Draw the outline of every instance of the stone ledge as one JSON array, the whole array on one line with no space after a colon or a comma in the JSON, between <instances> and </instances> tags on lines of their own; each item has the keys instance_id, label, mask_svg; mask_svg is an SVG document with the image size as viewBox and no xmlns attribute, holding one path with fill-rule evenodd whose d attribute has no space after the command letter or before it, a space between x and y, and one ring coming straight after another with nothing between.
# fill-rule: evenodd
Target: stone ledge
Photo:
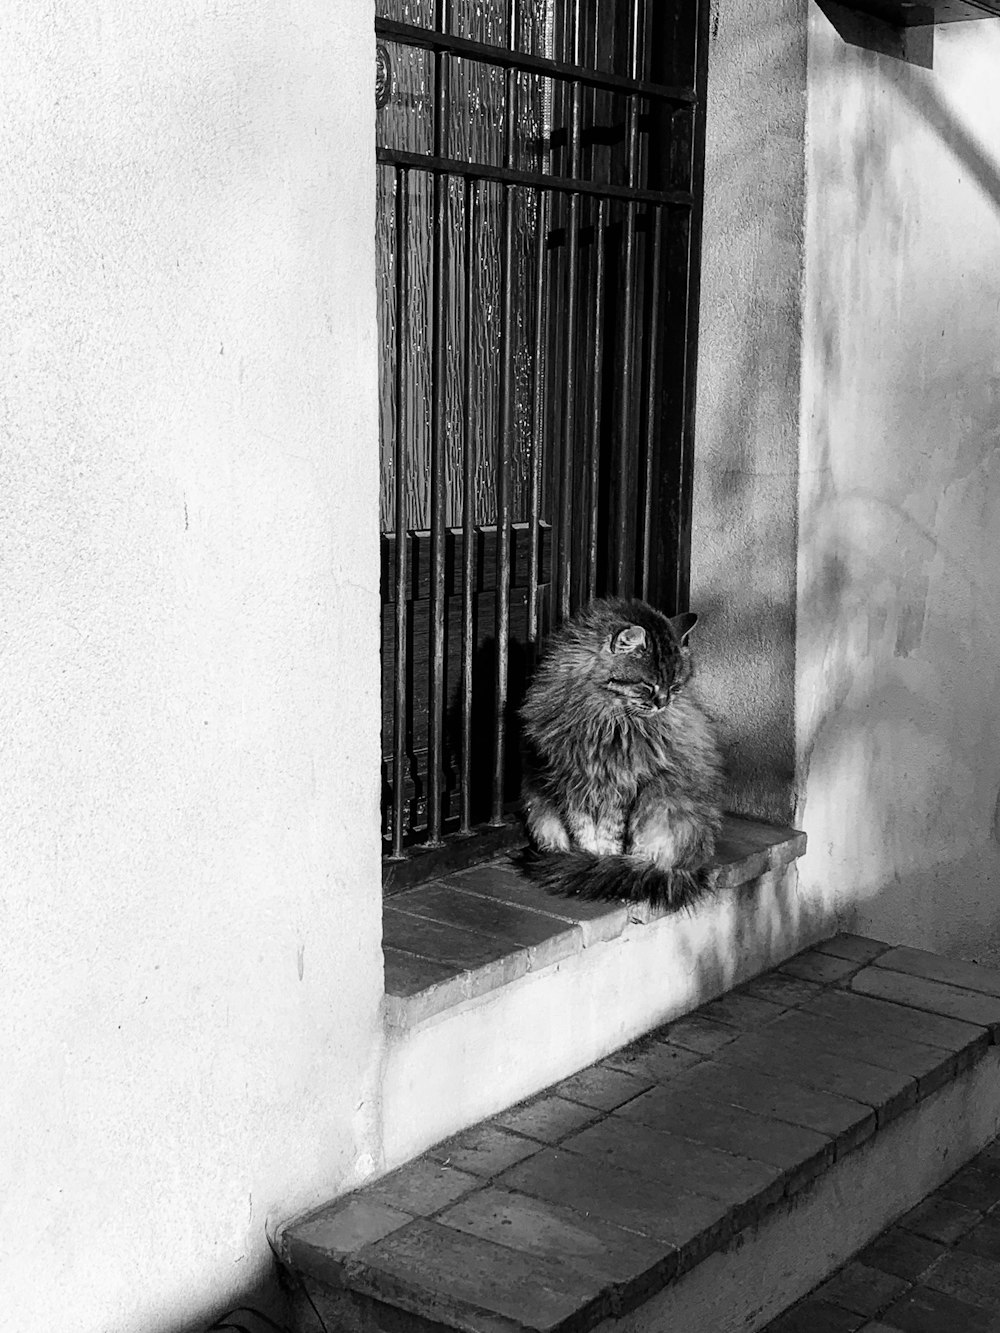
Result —
<instances>
[{"instance_id":1,"label":"stone ledge","mask_svg":"<svg viewBox=\"0 0 1000 1333\"><path fill-rule=\"evenodd\" d=\"M524 879L505 859L462 871L387 898L383 913L383 941L387 1022L395 1026L408 1026L563 960L592 945L619 938L630 924L648 924L670 914L645 904L597 903L555 898ZM803 832L727 816L709 875L716 893L729 892L789 863L805 852L806 836Z\"/></svg>"},{"instance_id":2,"label":"stone ledge","mask_svg":"<svg viewBox=\"0 0 1000 1333\"><path fill-rule=\"evenodd\" d=\"M1000 974L859 937L838 935L674 1023L669 1024L522 1104L447 1141L390 1175L282 1229L281 1258L334 1314L352 1316L344 1326L455 1329L470 1333L582 1332L643 1305L867 1144L973 1070L1000 1034ZM411 1324L386 1323L389 1307L409 1312Z\"/></svg>"}]
</instances>

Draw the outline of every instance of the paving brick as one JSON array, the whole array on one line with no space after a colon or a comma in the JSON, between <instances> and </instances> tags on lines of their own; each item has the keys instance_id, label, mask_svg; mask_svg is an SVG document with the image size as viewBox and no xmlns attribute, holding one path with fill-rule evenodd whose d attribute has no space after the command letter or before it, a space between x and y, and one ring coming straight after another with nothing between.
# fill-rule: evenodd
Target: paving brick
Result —
<instances>
[{"instance_id":1,"label":"paving brick","mask_svg":"<svg viewBox=\"0 0 1000 1333\"><path fill-rule=\"evenodd\" d=\"M897 947L879 957L877 965L884 968L926 978L995 997L1000 997L1000 971L962 960L948 958L918 949Z\"/></svg>"},{"instance_id":2,"label":"paving brick","mask_svg":"<svg viewBox=\"0 0 1000 1333\"><path fill-rule=\"evenodd\" d=\"M567 1135L576 1131L600 1118L603 1113L597 1109L554 1095L545 1095L503 1112L494 1118L496 1124L546 1144L555 1144Z\"/></svg>"},{"instance_id":3,"label":"paving brick","mask_svg":"<svg viewBox=\"0 0 1000 1333\"><path fill-rule=\"evenodd\" d=\"M817 1299L866 1317L876 1316L911 1285L908 1281L868 1266L856 1259L845 1265L814 1293Z\"/></svg>"},{"instance_id":4,"label":"paving brick","mask_svg":"<svg viewBox=\"0 0 1000 1333\"><path fill-rule=\"evenodd\" d=\"M839 989L827 989L801 1006L801 1012L836 1021L848 1027L864 1032L908 1039L955 1052L972 1048L978 1054L985 1050L989 1040L988 1033L983 1027L939 1015L912 1009L894 1002L874 998Z\"/></svg>"},{"instance_id":5,"label":"paving brick","mask_svg":"<svg viewBox=\"0 0 1000 1333\"><path fill-rule=\"evenodd\" d=\"M402 997L408 997L450 980L461 973L459 966L440 963L413 955L394 948L383 947L386 994Z\"/></svg>"},{"instance_id":6,"label":"paving brick","mask_svg":"<svg viewBox=\"0 0 1000 1333\"><path fill-rule=\"evenodd\" d=\"M582 936L577 928L556 916L528 910L503 901L467 892L448 884L432 883L397 894L392 899L393 910L506 941L510 946L528 948L532 967L543 966L582 949Z\"/></svg>"},{"instance_id":7,"label":"paving brick","mask_svg":"<svg viewBox=\"0 0 1000 1333\"><path fill-rule=\"evenodd\" d=\"M917 1079L922 1094L940 1085L952 1076L956 1061L953 1053L886 1032L863 1031L839 1022L832 1017L809 1014L797 1010L781 1016L769 1029L769 1035L782 1039L793 1039L812 1045L815 1049L886 1069L908 1074Z\"/></svg>"},{"instance_id":8,"label":"paving brick","mask_svg":"<svg viewBox=\"0 0 1000 1333\"><path fill-rule=\"evenodd\" d=\"M858 970L861 964L853 960L846 960L812 950L807 950L787 960L781 964L779 969L782 973L808 981L818 982L825 985L840 982Z\"/></svg>"},{"instance_id":9,"label":"paving brick","mask_svg":"<svg viewBox=\"0 0 1000 1333\"><path fill-rule=\"evenodd\" d=\"M456 885L465 891L557 917L580 926L584 946L616 938L622 934L628 922L628 911L624 905L607 902L591 902L579 899L559 897L548 893L528 881L505 860L455 873L448 877L447 883Z\"/></svg>"},{"instance_id":10,"label":"paving brick","mask_svg":"<svg viewBox=\"0 0 1000 1333\"><path fill-rule=\"evenodd\" d=\"M562 1097L608 1112L654 1085L651 1078L637 1076L618 1069L598 1065L590 1067L554 1086L550 1091Z\"/></svg>"},{"instance_id":11,"label":"paving brick","mask_svg":"<svg viewBox=\"0 0 1000 1333\"><path fill-rule=\"evenodd\" d=\"M442 1164L425 1156L414 1160L396 1171L364 1187L367 1197L411 1214L425 1216L452 1202L480 1184L479 1177Z\"/></svg>"},{"instance_id":12,"label":"paving brick","mask_svg":"<svg viewBox=\"0 0 1000 1333\"><path fill-rule=\"evenodd\" d=\"M702 1006L698 1011L701 1017L745 1030L752 1030L766 1025L781 1015L787 1007L772 1001L736 992L731 992Z\"/></svg>"},{"instance_id":13,"label":"paving brick","mask_svg":"<svg viewBox=\"0 0 1000 1333\"><path fill-rule=\"evenodd\" d=\"M433 1159L460 1170L482 1177L490 1177L526 1158L539 1149L538 1143L491 1124L480 1124L435 1146L427 1155Z\"/></svg>"},{"instance_id":14,"label":"paving brick","mask_svg":"<svg viewBox=\"0 0 1000 1333\"><path fill-rule=\"evenodd\" d=\"M793 1079L781 1078L749 1067L725 1066L715 1062L706 1063L678 1079L675 1086L679 1089L707 1099L713 1099L810 1129L833 1139L839 1151L846 1151L864 1141L875 1129L875 1113L870 1107L842 1096L798 1084Z\"/></svg>"},{"instance_id":15,"label":"paving brick","mask_svg":"<svg viewBox=\"0 0 1000 1333\"><path fill-rule=\"evenodd\" d=\"M798 1006L825 993L828 988L818 983L809 981L778 971L772 971L760 975L742 984L738 989L738 993L765 999L789 1008Z\"/></svg>"},{"instance_id":16,"label":"paving brick","mask_svg":"<svg viewBox=\"0 0 1000 1333\"><path fill-rule=\"evenodd\" d=\"M906 1333L1000 1333L1000 1319L982 1310L940 1292L921 1286L913 1289L879 1316L891 1329Z\"/></svg>"},{"instance_id":17,"label":"paving brick","mask_svg":"<svg viewBox=\"0 0 1000 1333\"><path fill-rule=\"evenodd\" d=\"M601 1066L620 1070L661 1083L672 1081L680 1074L702 1062L703 1056L697 1052L654 1037L635 1042L601 1061Z\"/></svg>"},{"instance_id":18,"label":"paving brick","mask_svg":"<svg viewBox=\"0 0 1000 1333\"><path fill-rule=\"evenodd\" d=\"M858 1331L858 1333L899 1333L899 1329L894 1329L880 1320L865 1322Z\"/></svg>"},{"instance_id":19,"label":"paving brick","mask_svg":"<svg viewBox=\"0 0 1000 1333\"><path fill-rule=\"evenodd\" d=\"M437 1216L440 1223L527 1254L533 1254L599 1275L605 1282L634 1283L646 1278L648 1291L664 1268L666 1251L662 1242L620 1229L594 1216L588 1217L558 1204L494 1186L470 1194Z\"/></svg>"},{"instance_id":20,"label":"paving brick","mask_svg":"<svg viewBox=\"0 0 1000 1333\"><path fill-rule=\"evenodd\" d=\"M917 1082L910 1075L860 1062L840 1054L817 1050L815 1044L806 1038L793 1036L783 1038L772 1026L760 1032L744 1035L725 1049L725 1062L744 1065L827 1092L843 1095L874 1108L879 1123L887 1122L917 1100Z\"/></svg>"},{"instance_id":21,"label":"paving brick","mask_svg":"<svg viewBox=\"0 0 1000 1333\"><path fill-rule=\"evenodd\" d=\"M857 1259L863 1264L914 1283L944 1251L943 1245L900 1227L894 1227L884 1233L857 1254Z\"/></svg>"},{"instance_id":22,"label":"paving brick","mask_svg":"<svg viewBox=\"0 0 1000 1333\"><path fill-rule=\"evenodd\" d=\"M812 946L814 951L861 963L869 962L890 950L892 946L888 943L849 933L841 933Z\"/></svg>"},{"instance_id":23,"label":"paving brick","mask_svg":"<svg viewBox=\"0 0 1000 1333\"><path fill-rule=\"evenodd\" d=\"M411 954L464 969L490 967L496 971L499 984L512 980L528 970L528 955L525 949L511 950L510 942L399 911L391 906L383 908L383 944Z\"/></svg>"},{"instance_id":24,"label":"paving brick","mask_svg":"<svg viewBox=\"0 0 1000 1333\"><path fill-rule=\"evenodd\" d=\"M1000 1311L1000 1264L974 1254L953 1250L943 1256L924 1276L922 1284L935 1290L943 1292L976 1307L995 1312Z\"/></svg>"},{"instance_id":25,"label":"paving brick","mask_svg":"<svg viewBox=\"0 0 1000 1333\"><path fill-rule=\"evenodd\" d=\"M994 1140L978 1153L976 1159L977 1163L985 1161L1000 1161L1000 1138Z\"/></svg>"},{"instance_id":26,"label":"paving brick","mask_svg":"<svg viewBox=\"0 0 1000 1333\"><path fill-rule=\"evenodd\" d=\"M352 1288L381 1301L393 1302L419 1294L421 1315L430 1320L461 1322L457 1326L491 1333L498 1328L497 1319L483 1318L484 1313L512 1321L519 1330L552 1330L599 1296L604 1281L595 1273L588 1274L539 1256L522 1254L507 1247L424 1219L420 1219L365 1248L348 1263Z\"/></svg>"},{"instance_id":27,"label":"paving brick","mask_svg":"<svg viewBox=\"0 0 1000 1333\"><path fill-rule=\"evenodd\" d=\"M657 1087L633 1100L614 1113L614 1119L637 1122L738 1156L766 1163L788 1173L804 1173L808 1166L814 1173L833 1160L834 1146L830 1138L807 1129L753 1113L742 1108L681 1093L671 1087Z\"/></svg>"},{"instance_id":28,"label":"paving brick","mask_svg":"<svg viewBox=\"0 0 1000 1333\"><path fill-rule=\"evenodd\" d=\"M781 1196L783 1185L781 1172L768 1164L740 1157L630 1121L612 1117L563 1140L563 1149L601 1162L617 1170L642 1172L673 1189L677 1187L723 1201L735 1209L753 1200L763 1206Z\"/></svg>"},{"instance_id":29,"label":"paving brick","mask_svg":"<svg viewBox=\"0 0 1000 1333\"><path fill-rule=\"evenodd\" d=\"M953 1201L981 1212L986 1212L1000 1200L1000 1165L986 1161L981 1163L977 1160L962 1169L936 1190L937 1197Z\"/></svg>"},{"instance_id":30,"label":"paving brick","mask_svg":"<svg viewBox=\"0 0 1000 1333\"><path fill-rule=\"evenodd\" d=\"M671 1024L664 1032L664 1037L672 1044L703 1055L712 1054L735 1039L739 1034L739 1029L723 1023L713 1021L697 1011Z\"/></svg>"},{"instance_id":31,"label":"paving brick","mask_svg":"<svg viewBox=\"0 0 1000 1333\"><path fill-rule=\"evenodd\" d=\"M856 1333L865 1321L865 1317L813 1298L808 1298L792 1307L768 1326L767 1333Z\"/></svg>"},{"instance_id":32,"label":"paving brick","mask_svg":"<svg viewBox=\"0 0 1000 1333\"><path fill-rule=\"evenodd\" d=\"M975 1226L958 1241L956 1248L964 1252L978 1255L983 1258L1000 1263L1000 1214L994 1211Z\"/></svg>"},{"instance_id":33,"label":"paving brick","mask_svg":"<svg viewBox=\"0 0 1000 1333\"><path fill-rule=\"evenodd\" d=\"M643 1172L617 1170L599 1160L558 1149L546 1149L503 1174L494 1184L565 1206L586 1217L596 1217L617 1226L660 1241L678 1251L685 1249L697 1254L722 1241L733 1231L731 1212L722 1201L695 1194L679 1186L665 1189L662 1179Z\"/></svg>"},{"instance_id":34,"label":"paving brick","mask_svg":"<svg viewBox=\"0 0 1000 1333\"><path fill-rule=\"evenodd\" d=\"M933 1194L900 1218L898 1225L902 1228L934 1241L947 1245L953 1244L980 1221L981 1213Z\"/></svg>"},{"instance_id":35,"label":"paving brick","mask_svg":"<svg viewBox=\"0 0 1000 1333\"><path fill-rule=\"evenodd\" d=\"M365 1195L351 1195L296 1224L293 1229L296 1240L340 1258L355 1252L413 1220L413 1215L391 1207Z\"/></svg>"},{"instance_id":36,"label":"paving brick","mask_svg":"<svg viewBox=\"0 0 1000 1333\"><path fill-rule=\"evenodd\" d=\"M943 1015L988 1028L995 1039L1000 1030L1000 999L929 979L883 968L876 964L863 970L850 979L849 988L855 992L889 1000L915 1009Z\"/></svg>"}]
</instances>

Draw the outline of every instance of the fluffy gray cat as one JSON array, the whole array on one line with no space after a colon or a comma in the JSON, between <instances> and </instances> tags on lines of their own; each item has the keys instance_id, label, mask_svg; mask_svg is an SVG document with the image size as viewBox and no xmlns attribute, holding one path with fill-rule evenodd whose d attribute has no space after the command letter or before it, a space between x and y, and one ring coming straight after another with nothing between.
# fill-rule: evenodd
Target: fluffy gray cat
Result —
<instances>
[{"instance_id":1,"label":"fluffy gray cat","mask_svg":"<svg viewBox=\"0 0 1000 1333\"><path fill-rule=\"evenodd\" d=\"M525 874L551 891L591 899L623 899L679 908L690 903L706 890L705 864L712 855L720 822L721 759L711 723L691 691L691 654L686 642L697 617L689 612L670 619L640 600L594 600L555 633L531 683L522 710L525 743L522 802L532 846L519 861Z\"/></svg>"}]
</instances>

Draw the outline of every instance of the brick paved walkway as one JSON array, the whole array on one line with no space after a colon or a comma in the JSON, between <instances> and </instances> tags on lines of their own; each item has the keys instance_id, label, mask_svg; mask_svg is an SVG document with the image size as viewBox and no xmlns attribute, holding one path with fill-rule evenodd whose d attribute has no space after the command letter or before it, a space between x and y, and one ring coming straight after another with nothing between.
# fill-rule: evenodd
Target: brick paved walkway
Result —
<instances>
[{"instance_id":1,"label":"brick paved walkway","mask_svg":"<svg viewBox=\"0 0 1000 1333\"><path fill-rule=\"evenodd\" d=\"M770 1324L764 1333L1000 1333L1000 1143L997 1139L929 1197L861 1251L826 1282Z\"/></svg>"}]
</instances>

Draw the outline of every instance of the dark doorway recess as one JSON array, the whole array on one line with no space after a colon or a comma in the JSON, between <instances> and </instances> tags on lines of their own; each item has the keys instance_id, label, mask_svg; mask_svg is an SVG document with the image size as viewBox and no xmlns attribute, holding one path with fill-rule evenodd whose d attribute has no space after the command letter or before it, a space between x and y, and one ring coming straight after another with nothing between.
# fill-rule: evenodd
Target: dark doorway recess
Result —
<instances>
[{"instance_id":1,"label":"dark doorway recess","mask_svg":"<svg viewBox=\"0 0 1000 1333\"><path fill-rule=\"evenodd\" d=\"M379 332L381 338L383 818L385 883L389 889L486 857L518 834L511 817L518 786L516 711L537 652L552 628L595 594L641 595L670 613L686 605L708 5L697 0L379 0L377 22Z\"/></svg>"}]
</instances>

